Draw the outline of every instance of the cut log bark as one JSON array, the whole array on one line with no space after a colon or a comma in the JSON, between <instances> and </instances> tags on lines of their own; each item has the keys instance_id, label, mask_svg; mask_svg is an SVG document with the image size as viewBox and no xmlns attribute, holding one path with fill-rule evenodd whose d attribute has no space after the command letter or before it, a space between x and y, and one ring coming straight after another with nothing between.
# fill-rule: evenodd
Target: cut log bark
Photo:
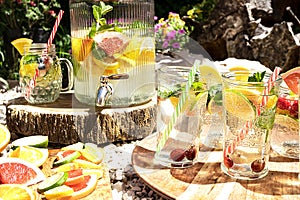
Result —
<instances>
[{"instance_id":1,"label":"cut log bark","mask_svg":"<svg viewBox=\"0 0 300 200\"><path fill-rule=\"evenodd\" d=\"M81 104L76 99L72 93L65 93L60 95L59 99L55 103L47 104L31 105L23 98L16 99L10 102L7 106L7 113L6 120L9 130L13 133L20 136L41 135L45 135L49 136L49 142L51 143L64 145L71 144L78 141L87 142L92 142L98 144L117 141L132 140L141 139L150 134L155 130L156 124L156 99L142 105L125 108L107 108L100 110L97 108Z\"/></svg>"}]
</instances>

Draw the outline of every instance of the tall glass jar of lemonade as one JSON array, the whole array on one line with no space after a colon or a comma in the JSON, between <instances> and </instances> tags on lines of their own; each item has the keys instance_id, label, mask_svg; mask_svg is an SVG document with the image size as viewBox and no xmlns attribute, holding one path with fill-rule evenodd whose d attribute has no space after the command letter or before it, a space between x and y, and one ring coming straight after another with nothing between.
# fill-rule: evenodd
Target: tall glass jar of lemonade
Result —
<instances>
[{"instance_id":1,"label":"tall glass jar of lemonade","mask_svg":"<svg viewBox=\"0 0 300 200\"><path fill-rule=\"evenodd\" d=\"M70 0L70 13L73 61L75 78L74 83L75 96L81 103L106 107L124 107L133 106L145 103L151 100L155 94L155 55L154 32L154 0L105 0L101 1L97 0Z\"/></svg>"}]
</instances>

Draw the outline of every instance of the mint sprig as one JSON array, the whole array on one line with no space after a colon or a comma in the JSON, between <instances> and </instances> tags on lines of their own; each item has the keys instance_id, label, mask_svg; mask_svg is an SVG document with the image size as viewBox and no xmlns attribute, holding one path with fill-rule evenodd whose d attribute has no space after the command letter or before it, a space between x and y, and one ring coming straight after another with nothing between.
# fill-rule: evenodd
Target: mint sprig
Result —
<instances>
[{"instance_id":1,"label":"mint sprig","mask_svg":"<svg viewBox=\"0 0 300 200\"><path fill-rule=\"evenodd\" d=\"M253 74L253 75L248 77L248 82L261 82L263 79L265 75L266 71L262 71L264 72L257 72Z\"/></svg>"},{"instance_id":2,"label":"mint sprig","mask_svg":"<svg viewBox=\"0 0 300 200\"><path fill-rule=\"evenodd\" d=\"M96 21L92 23L92 25L91 29L89 33L89 37L92 38L96 35L96 33L112 29L112 30L121 31L120 28L117 27L112 24L107 24L107 20L102 16L104 16L109 12L113 10L113 7L110 5L106 5L104 2L100 1L100 3L97 7L97 5L93 5L92 7L93 11L93 16L95 20Z\"/></svg>"}]
</instances>

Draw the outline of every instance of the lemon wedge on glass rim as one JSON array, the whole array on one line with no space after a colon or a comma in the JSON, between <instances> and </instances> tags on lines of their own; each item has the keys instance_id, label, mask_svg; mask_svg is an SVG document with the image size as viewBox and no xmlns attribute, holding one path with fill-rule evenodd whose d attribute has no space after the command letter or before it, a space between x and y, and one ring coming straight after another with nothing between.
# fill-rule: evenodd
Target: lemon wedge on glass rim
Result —
<instances>
[{"instance_id":1,"label":"lemon wedge on glass rim","mask_svg":"<svg viewBox=\"0 0 300 200\"><path fill-rule=\"evenodd\" d=\"M19 38L17 39L12 41L11 44L16 48L19 53L23 56L25 51L26 51L29 49L30 49L30 47L33 41L32 39L24 38ZM25 50L25 46L27 49Z\"/></svg>"}]
</instances>

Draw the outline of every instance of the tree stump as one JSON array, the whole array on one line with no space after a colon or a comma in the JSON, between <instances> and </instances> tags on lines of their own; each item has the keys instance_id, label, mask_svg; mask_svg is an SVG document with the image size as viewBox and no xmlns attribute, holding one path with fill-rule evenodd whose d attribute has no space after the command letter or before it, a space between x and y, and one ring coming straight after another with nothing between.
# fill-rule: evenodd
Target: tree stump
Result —
<instances>
[{"instance_id":1,"label":"tree stump","mask_svg":"<svg viewBox=\"0 0 300 200\"><path fill-rule=\"evenodd\" d=\"M73 93L62 93L56 102L49 104L38 104L36 105L30 104L23 98L14 99L7 104L6 122L8 127L11 132L19 136L42 135L48 135L50 143L65 145L71 144L79 141L100 144L109 142L131 140L141 139L149 135L155 130L156 124L156 99L153 98L150 102L137 106L125 108L109 108L101 109L85 105L78 102Z\"/></svg>"}]
</instances>

